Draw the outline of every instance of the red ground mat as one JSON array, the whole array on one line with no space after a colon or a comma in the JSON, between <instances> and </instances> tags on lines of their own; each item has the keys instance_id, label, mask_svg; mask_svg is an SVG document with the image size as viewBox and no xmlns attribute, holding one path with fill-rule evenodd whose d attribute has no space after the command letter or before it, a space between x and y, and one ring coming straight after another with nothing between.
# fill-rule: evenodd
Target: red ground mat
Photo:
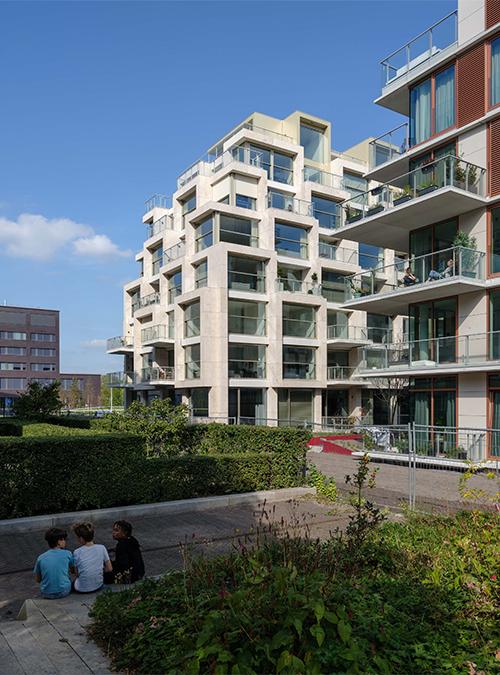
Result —
<instances>
[{"instance_id":1,"label":"red ground mat","mask_svg":"<svg viewBox=\"0 0 500 675\"><path fill-rule=\"evenodd\" d=\"M308 443L309 447L321 445L323 452L340 454L345 455L352 455L352 450L338 443L344 441L358 441L362 440L362 436L358 434L346 434L344 435L331 435L311 438Z\"/></svg>"}]
</instances>

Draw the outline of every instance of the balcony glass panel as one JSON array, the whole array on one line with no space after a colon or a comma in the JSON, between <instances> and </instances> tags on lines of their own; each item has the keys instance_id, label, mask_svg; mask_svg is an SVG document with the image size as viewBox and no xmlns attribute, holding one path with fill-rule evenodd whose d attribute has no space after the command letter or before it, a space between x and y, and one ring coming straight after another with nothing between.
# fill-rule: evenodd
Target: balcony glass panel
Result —
<instances>
[{"instance_id":1,"label":"balcony glass panel","mask_svg":"<svg viewBox=\"0 0 500 675\"><path fill-rule=\"evenodd\" d=\"M358 341L368 341L368 331L367 327L351 326L347 324L336 324L334 325L328 325L327 330L327 337L331 340L336 339Z\"/></svg>"},{"instance_id":2,"label":"balcony glass panel","mask_svg":"<svg viewBox=\"0 0 500 675\"><path fill-rule=\"evenodd\" d=\"M208 264L207 260L205 260L194 266L195 268L195 288L207 287L208 283Z\"/></svg>"},{"instance_id":3,"label":"balcony glass panel","mask_svg":"<svg viewBox=\"0 0 500 675\"><path fill-rule=\"evenodd\" d=\"M283 379L315 379L315 350L310 348L291 346L283 346Z\"/></svg>"},{"instance_id":4,"label":"balcony glass panel","mask_svg":"<svg viewBox=\"0 0 500 675\"><path fill-rule=\"evenodd\" d=\"M184 334L185 338L195 337L200 335L200 302L198 301L187 305L184 311L185 315L184 326Z\"/></svg>"},{"instance_id":5,"label":"balcony glass panel","mask_svg":"<svg viewBox=\"0 0 500 675\"><path fill-rule=\"evenodd\" d=\"M159 194L155 194L145 201L145 214L155 208L169 208L169 201L166 195Z\"/></svg>"},{"instance_id":6,"label":"balcony glass panel","mask_svg":"<svg viewBox=\"0 0 500 675\"><path fill-rule=\"evenodd\" d=\"M174 380L175 376L174 371L174 367L145 367L147 368L142 368L135 378L136 382L144 383L158 381Z\"/></svg>"},{"instance_id":7,"label":"balcony glass panel","mask_svg":"<svg viewBox=\"0 0 500 675\"><path fill-rule=\"evenodd\" d=\"M182 294L182 272L180 271L168 277L168 303L172 305L176 297Z\"/></svg>"},{"instance_id":8,"label":"balcony glass panel","mask_svg":"<svg viewBox=\"0 0 500 675\"><path fill-rule=\"evenodd\" d=\"M265 293L265 270L263 261L253 260L249 258L242 258L234 256L229 256L228 261L228 285L230 289L244 291Z\"/></svg>"},{"instance_id":9,"label":"balcony glass panel","mask_svg":"<svg viewBox=\"0 0 500 675\"><path fill-rule=\"evenodd\" d=\"M265 307L264 303L257 303L231 299L228 302L228 333L262 336L266 334Z\"/></svg>"},{"instance_id":10,"label":"balcony glass panel","mask_svg":"<svg viewBox=\"0 0 500 675\"><path fill-rule=\"evenodd\" d=\"M180 258L182 258L185 254L185 246L184 242L180 242L165 250L163 256L163 265L166 265Z\"/></svg>"},{"instance_id":11,"label":"balcony glass panel","mask_svg":"<svg viewBox=\"0 0 500 675\"><path fill-rule=\"evenodd\" d=\"M133 340L132 336L117 336L107 340L107 351L121 348L128 348L133 347ZM32 355L34 350L32 348ZM45 355L44 353L39 355Z\"/></svg>"},{"instance_id":12,"label":"balcony glass panel","mask_svg":"<svg viewBox=\"0 0 500 675\"><path fill-rule=\"evenodd\" d=\"M327 371L327 380L349 380L353 375L355 370L354 367L335 365L333 366L328 366Z\"/></svg>"},{"instance_id":13,"label":"balcony glass panel","mask_svg":"<svg viewBox=\"0 0 500 675\"><path fill-rule=\"evenodd\" d=\"M138 310L145 307L156 304L160 303L160 295L158 292L154 292L145 296L135 299L132 304L132 311L133 313Z\"/></svg>"},{"instance_id":14,"label":"balcony glass panel","mask_svg":"<svg viewBox=\"0 0 500 675\"><path fill-rule=\"evenodd\" d=\"M309 181L328 187L339 189L343 189L343 177L340 175L334 174L309 166L305 166L303 171L304 181Z\"/></svg>"},{"instance_id":15,"label":"balcony glass panel","mask_svg":"<svg viewBox=\"0 0 500 675\"><path fill-rule=\"evenodd\" d=\"M167 214L152 223L148 224L147 234L148 238L152 237L168 229L173 229L173 220L171 215Z\"/></svg>"},{"instance_id":16,"label":"balcony glass panel","mask_svg":"<svg viewBox=\"0 0 500 675\"><path fill-rule=\"evenodd\" d=\"M165 339L173 339L174 335L174 327L173 320L170 318L167 325L161 324L156 325L145 328L141 330L141 340L142 344L149 342Z\"/></svg>"},{"instance_id":17,"label":"balcony glass panel","mask_svg":"<svg viewBox=\"0 0 500 675\"><path fill-rule=\"evenodd\" d=\"M283 303L282 328L283 336L301 337L308 338L316 338L315 310L313 307L290 304Z\"/></svg>"},{"instance_id":18,"label":"balcony glass panel","mask_svg":"<svg viewBox=\"0 0 500 675\"><path fill-rule=\"evenodd\" d=\"M213 245L213 218L209 217L195 226L194 230L195 236L195 251L197 252L202 250Z\"/></svg>"},{"instance_id":19,"label":"balcony glass panel","mask_svg":"<svg viewBox=\"0 0 500 675\"><path fill-rule=\"evenodd\" d=\"M373 169L387 162L402 156L409 148L409 130L408 123L405 122L371 141L369 145L369 161L370 169Z\"/></svg>"},{"instance_id":20,"label":"balcony glass panel","mask_svg":"<svg viewBox=\"0 0 500 675\"><path fill-rule=\"evenodd\" d=\"M254 221L223 214L219 214L219 237L221 241L248 246L258 246L258 224Z\"/></svg>"},{"instance_id":21,"label":"balcony glass panel","mask_svg":"<svg viewBox=\"0 0 500 675\"><path fill-rule=\"evenodd\" d=\"M268 208L274 208L306 216L312 216L312 207L311 203L303 200L297 199L292 196L282 192L274 191L268 191Z\"/></svg>"},{"instance_id":22,"label":"balcony glass panel","mask_svg":"<svg viewBox=\"0 0 500 675\"><path fill-rule=\"evenodd\" d=\"M321 295L322 286L315 283L310 283L288 277L280 277L275 280L275 288L277 292L304 293L310 295Z\"/></svg>"},{"instance_id":23,"label":"balcony glass panel","mask_svg":"<svg viewBox=\"0 0 500 675\"><path fill-rule=\"evenodd\" d=\"M152 274L154 275L159 274L160 268L162 266L163 256L163 247L159 247L152 252Z\"/></svg>"},{"instance_id":24,"label":"balcony glass panel","mask_svg":"<svg viewBox=\"0 0 500 675\"><path fill-rule=\"evenodd\" d=\"M275 227L275 249L279 254L298 258L307 259L308 255L307 232L302 228L289 225L282 223L276 222Z\"/></svg>"},{"instance_id":25,"label":"balcony glass panel","mask_svg":"<svg viewBox=\"0 0 500 675\"><path fill-rule=\"evenodd\" d=\"M340 303L344 302L346 298L345 285L345 281L346 277L338 273L323 269L322 274L321 294L330 302Z\"/></svg>"},{"instance_id":26,"label":"balcony glass panel","mask_svg":"<svg viewBox=\"0 0 500 675\"><path fill-rule=\"evenodd\" d=\"M230 378L265 378L265 346L261 345L235 344L229 344L228 355L228 372Z\"/></svg>"},{"instance_id":27,"label":"balcony glass panel","mask_svg":"<svg viewBox=\"0 0 500 675\"><path fill-rule=\"evenodd\" d=\"M200 347L199 343L194 345L191 345L185 348L185 375L186 379L199 379L201 376L201 368Z\"/></svg>"},{"instance_id":28,"label":"balcony glass panel","mask_svg":"<svg viewBox=\"0 0 500 675\"><path fill-rule=\"evenodd\" d=\"M319 243L319 257L355 265L358 265L358 252L353 250L342 247L320 240Z\"/></svg>"},{"instance_id":29,"label":"balcony glass panel","mask_svg":"<svg viewBox=\"0 0 500 675\"><path fill-rule=\"evenodd\" d=\"M313 194L311 198L312 204L313 215L318 221L319 226L328 229L335 229L341 225L341 209L339 203L329 199L322 197Z\"/></svg>"}]
</instances>

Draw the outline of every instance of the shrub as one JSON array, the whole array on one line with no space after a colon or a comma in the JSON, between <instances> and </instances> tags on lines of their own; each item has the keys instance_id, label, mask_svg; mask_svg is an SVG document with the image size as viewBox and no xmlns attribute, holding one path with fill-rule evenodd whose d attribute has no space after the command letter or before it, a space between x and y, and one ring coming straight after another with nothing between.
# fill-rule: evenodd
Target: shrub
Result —
<instances>
[{"instance_id":1,"label":"shrub","mask_svg":"<svg viewBox=\"0 0 500 675\"><path fill-rule=\"evenodd\" d=\"M36 420L43 419L50 415L60 412L62 407L62 403L59 398L60 388L60 382L56 380L54 382L44 385L34 381L29 381L27 387L26 391L21 393L14 401L13 408L14 413L18 418L28 420Z\"/></svg>"},{"instance_id":2,"label":"shrub","mask_svg":"<svg viewBox=\"0 0 500 675\"><path fill-rule=\"evenodd\" d=\"M64 427L82 429L89 429L93 426L91 424L92 420L90 418L68 417L50 416L43 420L43 421L49 424L51 424Z\"/></svg>"},{"instance_id":3,"label":"shrub","mask_svg":"<svg viewBox=\"0 0 500 675\"><path fill-rule=\"evenodd\" d=\"M1 420L0 423L0 436L22 436L23 432L23 428L21 424L15 421L5 421Z\"/></svg>"}]
</instances>

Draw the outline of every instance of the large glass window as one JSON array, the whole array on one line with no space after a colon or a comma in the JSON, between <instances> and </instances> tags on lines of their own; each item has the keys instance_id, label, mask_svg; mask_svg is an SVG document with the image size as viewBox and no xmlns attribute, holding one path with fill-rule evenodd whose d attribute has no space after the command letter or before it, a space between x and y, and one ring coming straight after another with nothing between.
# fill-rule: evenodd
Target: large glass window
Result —
<instances>
[{"instance_id":1,"label":"large glass window","mask_svg":"<svg viewBox=\"0 0 500 675\"><path fill-rule=\"evenodd\" d=\"M26 364L24 363L2 362L0 362L0 370L15 371L22 371L26 370Z\"/></svg>"},{"instance_id":2,"label":"large glass window","mask_svg":"<svg viewBox=\"0 0 500 675\"><path fill-rule=\"evenodd\" d=\"M152 264L152 274L154 275L158 274L163 263L163 247L159 246L152 252L152 256L151 260Z\"/></svg>"},{"instance_id":3,"label":"large glass window","mask_svg":"<svg viewBox=\"0 0 500 675\"><path fill-rule=\"evenodd\" d=\"M302 426L307 423L312 423L313 419L313 390L289 389L278 389L278 417L280 426Z\"/></svg>"},{"instance_id":4,"label":"large glass window","mask_svg":"<svg viewBox=\"0 0 500 675\"><path fill-rule=\"evenodd\" d=\"M182 294L182 272L179 270L168 277L168 304L173 304L176 297Z\"/></svg>"},{"instance_id":5,"label":"large glass window","mask_svg":"<svg viewBox=\"0 0 500 675\"><path fill-rule=\"evenodd\" d=\"M209 417L209 388L196 388L191 390L190 402L191 414L194 417Z\"/></svg>"},{"instance_id":6,"label":"large glass window","mask_svg":"<svg viewBox=\"0 0 500 675\"><path fill-rule=\"evenodd\" d=\"M23 332L11 331L0 331L0 339L11 340L26 340L27 338L27 333Z\"/></svg>"},{"instance_id":7,"label":"large glass window","mask_svg":"<svg viewBox=\"0 0 500 675\"><path fill-rule=\"evenodd\" d=\"M359 243L359 264L362 269L375 269L383 265L383 250L382 248L362 243Z\"/></svg>"},{"instance_id":8,"label":"large glass window","mask_svg":"<svg viewBox=\"0 0 500 675\"><path fill-rule=\"evenodd\" d=\"M410 145L415 145L424 141L433 135L452 127L455 121L455 88L454 65L426 80L417 86L412 88L410 92Z\"/></svg>"},{"instance_id":9,"label":"large glass window","mask_svg":"<svg viewBox=\"0 0 500 675\"><path fill-rule=\"evenodd\" d=\"M228 333L252 335L262 336L266 334L265 309L265 304L247 301L230 299L228 302Z\"/></svg>"},{"instance_id":10,"label":"large glass window","mask_svg":"<svg viewBox=\"0 0 500 675\"><path fill-rule=\"evenodd\" d=\"M265 293L265 272L264 261L249 258L233 256L228 256L228 285L230 289L244 291Z\"/></svg>"},{"instance_id":11,"label":"large glass window","mask_svg":"<svg viewBox=\"0 0 500 675\"><path fill-rule=\"evenodd\" d=\"M307 259L308 255L307 232L304 228L296 227L279 222L275 222L275 249L279 254L289 256Z\"/></svg>"},{"instance_id":12,"label":"large glass window","mask_svg":"<svg viewBox=\"0 0 500 675\"><path fill-rule=\"evenodd\" d=\"M185 375L186 379L199 379L201 375L201 365L200 344L196 344L185 347Z\"/></svg>"},{"instance_id":13,"label":"large glass window","mask_svg":"<svg viewBox=\"0 0 500 675\"><path fill-rule=\"evenodd\" d=\"M283 379L314 379L316 374L315 369L315 349L295 346L283 346Z\"/></svg>"},{"instance_id":14,"label":"large glass window","mask_svg":"<svg viewBox=\"0 0 500 675\"><path fill-rule=\"evenodd\" d=\"M57 371L56 370L56 366L55 364L45 363L32 363L30 367L32 371L53 372Z\"/></svg>"},{"instance_id":15,"label":"large glass window","mask_svg":"<svg viewBox=\"0 0 500 675\"><path fill-rule=\"evenodd\" d=\"M324 130L318 128L308 124L302 123L300 125L300 144L304 149L304 158L320 163L324 162Z\"/></svg>"},{"instance_id":16,"label":"large glass window","mask_svg":"<svg viewBox=\"0 0 500 675\"><path fill-rule=\"evenodd\" d=\"M498 38L491 43L491 69L490 92L490 103L492 106L500 103L500 38Z\"/></svg>"},{"instance_id":17,"label":"large glass window","mask_svg":"<svg viewBox=\"0 0 500 675\"><path fill-rule=\"evenodd\" d=\"M195 288L207 287L208 283L208 262L206 259L193 266L195 269Z\"/></svg>"},{"instance_id":18,"label":"large glass window","mask_svg":"<svg viewBox=\"0 0 500 675\"><path fill-rule=\"evenodd\" d=\"M347 417L349 414L349 393L347 389L328 389L322 391L322 403L323 417L327 418L338 417ZM329 424L333 421L327 419L325 423Z\"/></svg>"},{"instance_id":19,"label":"large glass window","mask_svg":"<svg viewBox=\"0 0 500 675\"><path fill-rule=\"evenodd\" d=\"M194 229L195 235L195 251L197 252L202 250L213 245L213 220L212 215L196 225Z\"/></svg>"},{"instance_id":20,"label":"large glass window","mask_svg":"<svg viewBox=\"0 0 500 675\"><path fill-rule=\"evenodd\" d=\"M22 347L18 347L0 346L0 355L14 355L18 356L25 355L26 353L26 348Z\"/></svg>"},{"instance_id":21,"label":"large glass window","mask_svg":"<svg viewBox=\"0 0 500 675\"><path fill-rule=\"evenodd\" d=\"M456 328L457 306L456 298L449 298L433 302L410 305L409 311L410 321L410 340L413 344L411 357L413 361L432 361L438 363L445 363L456 362Z\"/></svg>"},{"instance_id":22,"label":"large glass window","mask_svg":"<svg viewBox=\"0 0 500 675\"><path fill-rule=\"evenodd\" d=\"M237 194L235 196L235 204L237 207L250 209L255 211L256 207L256 198L245 195Z\"/></svg>"},{"instance_id":23,"label":"large glass window","mask_svg":"<svg viewBox=\"0 0 500 675\"><path fill-rule=\"evenodd\" d=\"M188 214L196 209L196 190L188 196L181 202L182 210L182 217L183 229L185 226L186 222L188 219Z\"/></svg>"},{"instance_id":24,"label":"large glass window","mask_svg":"<svg viewBox=\"0 0 500 675\"><path fill-rule=\"evenodd\" d=\"M363 176L344 170L343 175L343 179L344 189L350 193L354 197L368 190L368 182Z\"/></svg>"},{"instance_id":25,"label":"large glass window","mask_svg":"<svg viewBox=\"0 0 500 675\"><path fill-rule=\"evenodd\" d=\"M219 214L219 240L247 246L258 246L258 225L255 221L223 214Z\"/></svg>"},{"instance_id":26,"label":"large glass window","mask_svg":"<svg viewBox=\"0 0 500 675\"><path fill-rule=\"evenodd\" d=\"M422 142L431 136L431 80L429 79L419 85L411 89L410 96L410 144L415 145Z\"/></svg>"},{"instance_id":27,"label":"large glass window","mask_svg":"<svg viewBox=\"0 0 500 675\"><path fill-rule=\"evenodd\" d=\"M436 377L434 378L416 378L410 382L410 418L417 425L416 434L416 448L419 453L435 456L441 454L454 456L456 452L456 377ZM448 427L449 429L438 429L434 427Z\"/></svg>"},{"instance_id":28,"label":"large glass window","mask_svg":"<svg viewBox=\"0 0 500 675\"><path fill-rule=\"evenodd\" d=\"M33 333L32 333L31 336L31 341L55 342L57 337L53 334Z\"/></svg>"},{"instance_id":29,"label":"large glass window","mask_svg":"<svg viewBox=\"0 0 500 675\"><path fill-rule=\"evenodd\" d=\"M53 357L57 354L55 349L43 348L31 348L31 354L32 356Z\"/></svg>"},{"instance_id":30,"label":"large glass window","mask_svg":"<svg viewBox=\"0 0 500 675\"><path fill-rule=\"evenodd\" d=\"M490 238L491 242L490 259L490 274L496 274L500 273L500 208L491 209L491 234Z\"/></svg>"},{"instance_id":31,"label":"large glass window","mask_svg":"<svg viewBox=\"0 0 500 675\"><path fill-rule=\"evenodd\" d=\"M198 300L186 306L184 312L185 316L184 325L184 334L185 338L195 337L200 335L200 301Z\"/></svg>"},{"instance_id":32,"label":"large glass window","mask_svg":"<svg viewBox=\"0 0 500 675\"><path fill-rule=\"evenodd\" d=\"M265 345L241 344L229 343L228 354L228 369L230 378L265 378Z\"/></svg>"},{"instance_id":33,"label":"large glass window","mask_svg":"<svg viewBox=\"0 0 500 675\"><path fill-rule=\"evenodd\" d=\"M340 208L338 203L333 200L322 197L312 194L311 198L314 218L318 219L319 226L330 229L336 229L340 224Z\"/></svg>"},{"instance_id":34,"label":"large glass window","mask_svg":"<svg viewBox=\"0 0 500 675\"><path fill-rule=\"evenodd\" d=\"M235 419L236 423L245 424L257 425L266 423L266 415L265 390L261 389L247 388L231 388L229 391L229 416Z\"/></svg>"},{"instance_id":35,"label":"large glass window","mask_svg":"<svg viewBox=\"0 0 500 675\"><path fill-rule=\"evenodd\" d=\"M455 112L454 93L455 89L454 70L454 66L438 73L435 77L435 124L434 133L439 133L453 125L455 118Z\"/></svg>"},{"instance_id":36,"label":"large glass window","mask_svg":"<svg viewBox=\"0 0 500 675\"><path fill-rule=\"evenodd\" d=\"M283 336L316 338L315 308L307 305L301 305L284 303L282 310L282 330Z\"/></svg>"},{"instance_id":37,"label":"large glass window","mask_svg":"<svg viewBox=\"0 0 500 675\"><path fill-rule=\"evenodd\" d=\"M500 359L500 290L490 292L490 317L489 324L491 333L490 340L490 358L496 360Z\"/></svg>"},{"instance_id":38,"label":"large glass window","mask_svg":"<svg viewBox=\"0 0 500 675\"><path fill-rule=\"evenodd\" d=\"M22 378L0 378L0 390L12 390L10 391L24 390L25 386L26 380Z\"/></svg>"},{"instance_id":39,"label":"large glass window","mask_svg":"<svg viewBox=\"0 0 500 675\"><path fill-rule=\"evenodd\" d=\"M328 302L341 303L345 302L345 293L346 289L345 282L345 275L329 270L323 269L322 271L321 292Z\"/></svg>"},{"instance_id":40,"label":"large glass window","mask_svg":"<svg viewBox=\"0 0 500 675\"><path fill-rule=\"evenodd\" d=\"M410 232L410 264L412 271L420 282L425 281L428 277L429 273L432 269L442 274L450 257L451 251L457 232L457 221L454 219L416 230ZM427 255L435 251L435 255Z\"/></svg>"},{"instance_id":41,"label":"large glass window","mask_svg":"<svg viewBox=\"0 0 500 675\"><path fill-rule=\"evenodd\" d=\"M254 145L250 145L250 159L251 163L266 170L270 180L290 185L293 183L293 160L290 156L274 151Z\"/></svg>"},{"instance_id":42,"label":"large glass window","mask_svg":"<svg viewBox=\"0 0 500 675\"><path fill-rule=\"evenodd\" d=\"M367 313L367 333L368 339L375 343L387 343L391 342L392 336L391 328L392 322L390 317L388 316L370 313Z\"/></svg>"}]
</instances>

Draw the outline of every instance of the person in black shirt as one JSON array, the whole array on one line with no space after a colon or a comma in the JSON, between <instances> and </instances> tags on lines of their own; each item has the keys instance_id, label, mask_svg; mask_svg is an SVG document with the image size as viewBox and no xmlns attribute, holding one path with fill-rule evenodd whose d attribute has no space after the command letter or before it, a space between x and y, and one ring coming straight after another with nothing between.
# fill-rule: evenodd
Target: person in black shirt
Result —
<instances>
[{"instance_id":1,"label":"person in black shirt","mask_svg":"<svg viewBox=\"0 0 500 675\"><path fill-rule=\"evenodd\" d=\"M145 569L139 543L136 538L132 536L132 527L130 523L123 520L114 522L112 532L113 539L117 542L115 550L115 558L112 562L113 570L111 574L105 579L105 583L133 583L143 578L145 573Z\"/></svg>"}]
</instances>

